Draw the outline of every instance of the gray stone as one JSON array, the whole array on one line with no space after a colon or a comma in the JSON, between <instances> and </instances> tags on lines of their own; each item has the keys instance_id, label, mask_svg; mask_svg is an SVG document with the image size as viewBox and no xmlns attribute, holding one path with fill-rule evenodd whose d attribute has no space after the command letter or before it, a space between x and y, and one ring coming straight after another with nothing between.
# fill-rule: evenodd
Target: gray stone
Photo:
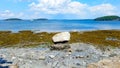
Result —
<instances>
[{"instance_id":1,"label":"gray stone","mask_svg":"<svg viewBox=\"0 0 120 68\"><path fill-rule=\"evenodd\" d=\"M53 59L55 56L53 55L49 55L49 57Z\"/></svg>"},{"instance_id":2,"label":"gray stone","mask_svg":"<svg viewBox=\"0 0 120 68\"><path fill-rule=\"evenodd\" d=\"M39 56L39 60L45 60L45 56Z\"/></svg>"}]
</instances>

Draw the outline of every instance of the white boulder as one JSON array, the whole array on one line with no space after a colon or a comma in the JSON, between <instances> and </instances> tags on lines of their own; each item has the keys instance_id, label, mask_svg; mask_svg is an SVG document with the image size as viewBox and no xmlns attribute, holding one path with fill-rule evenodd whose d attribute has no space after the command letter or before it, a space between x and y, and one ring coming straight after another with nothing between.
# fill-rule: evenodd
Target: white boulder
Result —
<instances>
[{"instance_id":1,"label":"white boulder","mask_svg":"<svg viewBox=\"0 0 120 68\"><path fill-rule=\"evenodd\" d=\"M55 34L52 38L53 42L60 42L69 41L70 39L70 33L68 32L60 32L62 33Z\"/></svg>"}]
</instances>

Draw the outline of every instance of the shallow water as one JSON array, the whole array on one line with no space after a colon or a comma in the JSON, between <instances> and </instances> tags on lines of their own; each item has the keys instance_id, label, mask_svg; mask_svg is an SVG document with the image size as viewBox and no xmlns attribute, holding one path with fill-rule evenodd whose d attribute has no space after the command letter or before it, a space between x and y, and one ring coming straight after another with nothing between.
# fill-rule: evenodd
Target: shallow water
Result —
<instances>
[{"instance_id":1,"label":"shallow water","mask_svg":"<svg viewBox=\"0 0 120 68\"><path fill-rule=\"evenodd\" d=\"M0 31L9 30L15 32L17 32L22 30L26 30L39 31L55 32L58 31L58 32L61 31L78 31L93 30L106 30L115 29L119 30L120 28L120 21L101 21L85 20L48 20L34 21L27 20L23 21L0 21Z\"/></svg>"}]
</instances>

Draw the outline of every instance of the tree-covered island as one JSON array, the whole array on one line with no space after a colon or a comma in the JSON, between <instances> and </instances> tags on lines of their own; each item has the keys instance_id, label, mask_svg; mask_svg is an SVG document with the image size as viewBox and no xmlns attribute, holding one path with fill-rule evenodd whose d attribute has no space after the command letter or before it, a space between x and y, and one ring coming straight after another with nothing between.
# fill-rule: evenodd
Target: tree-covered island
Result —
<instances>
[{"instance_id":1,"label":"tree-covered island","mask_svg":"<svg viewBox=\"0 0 120 68\"><path fill-rule=\"evenodd\" d=\"M4 21L21 21L23 19L15 18L7 18L9 19L4 19Z\"/></svg>"},{"instance_id":2,"label":"tree-covered island","mask_svg":"<svg viewBox=\"0 0 120 68\"><path fill-rule=\"evenodd\" d=\"M120 21L120 17L118 16L112 15L114 16L107 16L99 17L93 20L98 21Z\"/></svg>"}]
</instances>

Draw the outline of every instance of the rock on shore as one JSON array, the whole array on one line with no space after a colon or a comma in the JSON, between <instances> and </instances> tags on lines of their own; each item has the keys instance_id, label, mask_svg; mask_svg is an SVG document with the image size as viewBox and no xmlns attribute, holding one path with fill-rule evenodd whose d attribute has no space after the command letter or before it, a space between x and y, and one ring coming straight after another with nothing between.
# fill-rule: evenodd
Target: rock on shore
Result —
<instances>
[{"instance_id":1,"label":"rock on shore","mask_svg":"<svg viewBox=\"0 0 120 68\"><path fill-rule=\"evenodd\" d=\"M18 68L87 68L87 67L89 64L97 62L103 59L110 58L115 56L119 56L120 54L120 49L118 48L113 48L115 49L110 48L105 50L106 51L103 51L99 49L98 49L92 45L88 44L80 43L73 43L75 44L70 44L71 48L69 51L69 49L61 50L51 50L48 48L8 48L0 49L0 64L16 64L20 67ZM3 61L4 59L4 63Z\"/></svg>"},{"instance_id":2,"label":"rock on shore","mask_svg":"<svg viewBox=\"0 0 120 68\"><path fill-rule=\"evenodd\" d=\"M52 38L52 39L54 43L65 42L70 40L70 33L68 32L60 32L62 33L55 34Z\"/></svg>"}]
</instances>

